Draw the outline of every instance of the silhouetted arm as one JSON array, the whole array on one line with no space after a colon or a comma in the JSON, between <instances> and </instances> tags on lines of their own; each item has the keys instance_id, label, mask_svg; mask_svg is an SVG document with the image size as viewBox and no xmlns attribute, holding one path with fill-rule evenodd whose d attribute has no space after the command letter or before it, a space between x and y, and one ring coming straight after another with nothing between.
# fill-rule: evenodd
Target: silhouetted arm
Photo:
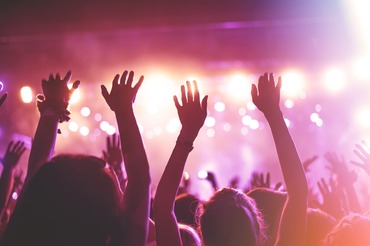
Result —
<instances>
[{"instance_id":1,"label":"silhouetted arm","mask_svg":"<svg viewBox=\"0 0 370 246\"><path fill-rule=\"evenodd\" d=\"M180 105L176 96L174 96L175 104L178 112L182 127L175 146L162 176L158 185L153 205L156 229L156 241L158 246L171 246L182 245L180 234L174 212L174 204L177 193L182 177L186 161L189 154L193 148L193 143L197 136L199 131L203 125L207 114L207 95L200 103L200 98L197 84L194 80L193 84L194 92L189 81L187 81L187 94L184 86L181 86L181 97L182 105Z\"/></svg>"},{"instance_id":2,"label":"silhouetted arm","mask_svg":"<svg viewBox=\"0 0 370 246\"><path fill-rule=\"evenodd\" d=\"M43 80L42 85L44 96L38 96L38 107L41 115L38 124L36 132L34 137L29 159L25 184L26 186L30 179L34 176L44 163L45 163L50 159L54 152L55 145L58 128L58 122L62 123L69 120L69 112L67 109L68 104L74 90L78 88L80 82L78 81L74 82L71 90L68 89L67 84L71 77L71 72L68 72L62 80L59 74L56 74L56 76L50 75L48 80Z\"/></svg>"},{"instance_id":3,"label":"silhouetted arm","mask_svg":"<svg viewBox=\"0 0 370 246\"><path fill-rule=\"evenodd\" d=\"M306 225L307 202L308 190L307 183L304 170L293 141L286 125L281 111L279 106L281 83L280 77L276 87L273 75L267 73L259 77L258 86L252 84L252 98L254 103L261 112L263 112L270 126L280 163L288 195L287 200L282 215L280 223L278 237L275 245L304 245Z\"/></svg>"},{"instance_id":4,"label":"silhouetted arm","mask_svg":"<svg viewBox=\"0 0 370 246\"><path fill-rule=\"evenodd\" d=\"M8 95L7 93L6 93L2 95L0 99L0 106L4 103Z\"/></svg>"},{"instance_id":5,"label":"silhouetted arm","mask_svg":"<svg viewBox=\"0 0 370 246\"><path fill-rule=\"evenodd\" d=\"M134 73L125 71L122 76L116 75L112 83L112 88L110 94L104 85L102 85L102 94L108 104L115 114L118 125L121 142L121 148L128 180L123 199L123 204L126 218L130 221L131 225L127 227L128 232L124 232L128 235L126 245L145 245L148 231L149 208L150 200L150 186L151 180L149 170L149 166L141 136L136 120L133 109L133 103L138 90L143 82L144 77L142 75L135 86L132 85Z\"/></svg>"}]
</instances>

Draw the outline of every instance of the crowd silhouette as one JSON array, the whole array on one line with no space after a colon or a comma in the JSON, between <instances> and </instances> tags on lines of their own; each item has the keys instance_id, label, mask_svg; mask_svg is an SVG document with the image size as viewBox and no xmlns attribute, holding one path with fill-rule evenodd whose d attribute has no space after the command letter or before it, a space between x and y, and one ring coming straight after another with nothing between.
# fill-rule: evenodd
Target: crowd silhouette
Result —
<instances>
[{"instance_id":1,"label":"crowd silhouette","mask_svg":"<svg viewBox=\"0 0 370 246\"><path fill-rule=\"evenodd\" d=\"M102 158L75 153L65 153L53 156L59 125L73 117L67 108L72 95L81 82L74 81L70 90L68 86L73 75L70 71L63 77L58 74L51 74L48 79L41 82L43 94L37 96L37 108L40 114L32 145L25 176L18 168L20 157L27 150L23 141L10 141L5 153L1 159L3 169L0 181L0 244L9 246L24 245L77 245L113 246L117 245L199 246L261 246L265 245L294 246L309 246L370 245L370 216L367 210L368 206L360 201L361 190L356 189L357 176L355 168L370 175L370 153L365 141L354 146L354 153L359 159L348 162L332 151L324 155L331 176L329 180L321 179L317 184L321 198L314 195L307 181L310 166L317 162L318 156L301 161L285 121L280 105L280 92L283 81L281 77L276 79L272 73L264 73L251 88L252 102L264 116L276 146L265 146L272 151L276 150L283 181L271 184L269 172L261 173L251 170L252 178L244 188L239 188L239 181L236 176L227 187L219 187L215 174L209 171L206 178L215 191L209 200L203 201L189 191L187 182L182 186L187 158L192 151L204 151L205 147L194 144L207 116L207 106L208 96L201 96L196 81L188 81L180 87L181 97L173 96L174 104L182 126L153 198L151 192L150 161L147 156L133 107L137 93L145 85L143 76L135 80L133 71L125 71L114 76L110 91L102 84L101 93L116 119L119 133L106 137L106 149L102 151ZM7 101L8 94L4 93L0 100L0 106ZM19 194L15 199L12 194Z\"/></svg>"}]
</instances>

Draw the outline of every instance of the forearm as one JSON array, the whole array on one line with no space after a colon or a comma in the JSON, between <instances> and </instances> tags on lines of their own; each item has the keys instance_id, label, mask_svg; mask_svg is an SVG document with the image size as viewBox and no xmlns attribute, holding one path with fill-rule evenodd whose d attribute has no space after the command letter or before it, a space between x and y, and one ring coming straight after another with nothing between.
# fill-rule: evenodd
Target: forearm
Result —
<instances>
[{"instance_id":1,"label":"forearm","mask_svg":"<svg viewBox=\"0 0 370 246\"><path fill-rule=\"evenodd\" d=\"M53 116L41 116L37 127L32 146L29 158L27 175L25 184L34 176L44 163L45 163L50 159L53 154L55 146L57 134L58 126L58 119Z\"/></svg>"},{"instance_id":2,"label":"forearm","mask_svg":"<svg viewBox=\"0 0 370 246\"><path fill-rule=\"evenodd\" d=\"M345 187L346 195L347 193L348 204L350 208L351 212L360 213L361 213L361 208L356 192L354 187L353 184L347 184Z\"/></svg>"},{"instance_id":3,"label":"forearm","mask_svg":"<svg viewBox=\"0 0 370 246\"><path fill-rule=\"evenodd\" d=\"M10 168L4 167L1 178L0 179L0 208L1 214L6 207L8 199L9 199L10 195L13 185L14 182L13 181L14 172L13 168Z\"/></svg>"},{"instance_id":4,"label":"forearm","mask_svg":"<svg viewBox=\"0 0 370 246\"><path fill-rule=\"evenodd\" d=\"M303 167L293 141L286 125L282 114L280 110L275 110L277 111L265 114L265 116L269 124L272 133L276 148L282 171L287 191L290 197L294 196L307 197L308 193L308 187Z\"/></svg>"}]
</instances>

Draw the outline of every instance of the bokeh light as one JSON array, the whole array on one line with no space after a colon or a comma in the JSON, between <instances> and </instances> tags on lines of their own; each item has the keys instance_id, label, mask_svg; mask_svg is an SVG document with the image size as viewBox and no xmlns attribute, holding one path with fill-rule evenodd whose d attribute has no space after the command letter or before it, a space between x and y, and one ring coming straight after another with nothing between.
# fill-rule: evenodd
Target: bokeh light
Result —
<instances>
[{"instance_id":1,"label":"bokeh light","mask_svg":"<svg viewBox=\"0 0 370 246\"><path fill-rule=\"evenodd\" d=\"M305 88L305 79L303 74L297 71L293 70L288 70L282 74L282 87L281 91L283 96L290 98L294 98L301 97L304 92ZM275 77L275 80L277 80L277 77Z\"/></svg>"},{"instance_id":2,"label":"bokeh light","mask_svg":"<svg viewBox=\"0 0 370 246\"><path fill-rule=\"evenodd\" d=\"M25 103L31 103L33 100L33 93L31 87L27 86L23 86L25 87L22 87L20 92L22 101Z\"/></svg>"}]
</instances>

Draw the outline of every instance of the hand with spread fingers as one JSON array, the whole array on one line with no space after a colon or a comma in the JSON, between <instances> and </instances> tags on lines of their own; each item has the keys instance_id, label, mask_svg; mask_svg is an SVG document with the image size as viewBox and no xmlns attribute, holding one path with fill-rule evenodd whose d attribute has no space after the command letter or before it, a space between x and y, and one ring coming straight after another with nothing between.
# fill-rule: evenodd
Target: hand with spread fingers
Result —
<instances>
[{"instance_id":1,"label":"hand with spread fingers","mask_svg":"<svg viewBox=\"0 0 370 246\"><path fill-rule=\"evenodd\" d=\"M19 161L20 158L25 151L26 149L24 145L25 145L25 143L21 141L17 141L14 145L14 143L12 140L8 145L6 153L2 161L4 168L9 168L14 169L17 165Z\"/></svg>"},{"instance_id":2,"label":"hand with spread fingers","mask_svg":"<svg viewBox=\"0 0 370 246\"><path fill-rule=\"evenodd\" d=\"M369 176L370 174L370 155L368 146L366 142L362 140L361 144L356 144L355 146L354 153L360 160L361 161L357 161L351 160L350 163L356 166L362 168Z\"/></svg>"},{"instance_id":3,"label":"hand with spread fingers","mask_svg":"<svg viewBox=\"0 0 370 246\"><path fill-rule=\"evenodd\" d=\"M134 87L133 85L134 71L127 72L129 71L124 71L121 77L117 74L114 78L112 84L112 88L110 94L107 89L104 85L101 86L102 94L107 103L113 112L121 109L125 109L125 107L130 106L134 103L136 95L144 79L142 75Z\"/></svg>"},{"instance_id":4,"label":"hand with spread fingers","mask_svg":"<svg viewBox=\"0 0 370 246\"><path fill-rule=\"evenodd\" d=\"M119 136L116 134L111 135L113 136L107 136L107 149L103 151L103 157L104 159L113 170L118 171L116 170L121 170L122 156L121 152Z\"/></svg>"}]
</instances>

